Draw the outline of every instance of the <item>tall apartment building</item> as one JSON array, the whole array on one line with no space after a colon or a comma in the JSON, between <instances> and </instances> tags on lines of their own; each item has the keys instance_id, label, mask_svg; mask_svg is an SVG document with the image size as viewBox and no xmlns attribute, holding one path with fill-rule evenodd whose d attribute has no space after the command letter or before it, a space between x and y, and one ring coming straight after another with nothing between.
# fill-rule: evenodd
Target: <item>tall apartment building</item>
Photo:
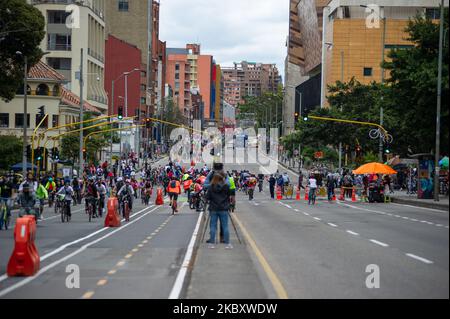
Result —
<instances>
[{"instance_id":1,"label":"tall apartment building","mask_svg":"<svg viewBox=\"0 0 450 319\"><path fill-rule=\"evenodd\" d=\"M215 99L212 99L212 93L213 57L210 55L201 55L200 44L187 44L185 48L167 48L166 53L167 57L166 76L167 83L172 87L174 94L174 99L181 111L188 117L192 110L191 91L196 90L201 94L204 105L203 113L204 119L209 119L214 112Z\"/></svg>"},{"instance_id":2,"label":"tall apartment building","mask_svg":"<svg viewBox=\"0 0 450 319\"><path fill-rule=\"evenodd\" d=\"M312 90L314 86L320 85L320 72L322 45L323 10L331 0L290 0L289 25L289 34L286 42L287 50L287 54L285 62L285 88L283 114L283 134L289 134L295 129L294 116L295 112L300 112L300 99L303 99L303 106L313 107L320 98L320 92L315 94ZM302 88L298 88L300 84L308 82L312 77L312 80Z\"/></svg>"},{"instance_id":3,"label":"tall apartment building","mask_svg":"<svg viewBox=\"0 0 450 319\"><path fill-rule=\"evenodd\" d=\"M106 33L136 46L141 50L141 63L145 69L146 83L146 102L141 104L142 112L154 113L159 105L164 102L165 80L165 42L159 41L159 19L160 3L154 0L142 0L136 1L124 0L112 1L108 0L105 4L106 12ZM150 23L150 14L154 20ZM150 45L153 51L150 54Z\"/></svg>"},{"instance_id":4,"label":"tall apartment building","mask_svg":"<svg viewBox=\"0 0 450 319\"><path fill-rule=\"evenodd\" d=\"M366 1L332 0L326 11L326 18L324 37L328 47L325 51L323 66L324 72L324 78L322 82L322 93L326 94L326 87L338 81L347 81L353 77L363 83L367 84L373 81L380 82L390 76L387 72L383 75L381 64L383 56L386 60L388 52L394 48L405 48L414 45L406 39L410 36L405 31L409 20L418 14L431 17L433 19L439 19L439 0L420 0L410 1L394 0L390 1L376 0L370 1L371 5L378 6L379 10L373 12L374 16L379 18L378 22L368 23L367 18L371 12L360 5L366 5ZM327 106L325 98L322 106ZM443 4L448 7L448 0ZM385 17L386 24L382 23Z\"/></svg>"},{"instance_id":5,"label":"tall apartment building","mask_svg":"<svg viewBox=\"0 0 450 319\"><path fill-rule=\"evenodd\" d=\"M234 67L222 67L223 87L224 100L235 107L245 96L259 96L266 92L277 92L278 88L281 83L281 78L275 64L267 64L243 61L240 63L234 63Z\"/></svg>"},{"instance_id":6,"label":"tall apartment building","mask_svg":"<svg viewBox=\"0 0 450 319\"><path fill-rule=\"evenodd\" d=\"M42 51L50 53L43 57L43 61L60 73L67 79L66 87L76 95L80 95L80 86L76 74L81 64L81 49L83 49L84 99L105 113L107 112L107 95L104 89L105 38L105 17L104 12L105 0L85 0L81 1L71 0L28 0L31 4L41 11L46 20L46 35L41 44Z\"/></svg>"}]
</instances>

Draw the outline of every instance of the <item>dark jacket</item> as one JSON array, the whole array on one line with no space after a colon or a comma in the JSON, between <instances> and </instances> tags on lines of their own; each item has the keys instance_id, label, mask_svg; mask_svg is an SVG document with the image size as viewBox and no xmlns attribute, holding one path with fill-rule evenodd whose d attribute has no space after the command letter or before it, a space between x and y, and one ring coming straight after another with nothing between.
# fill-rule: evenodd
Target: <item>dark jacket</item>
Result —
<instances>
[{"instance_id":1,"label":"dark jacket","mask_svg":"<svg viewBox=\"0 0 450 319\"><path fill-rule=\"evenodd\" d=\"M209 202L209 211L228 211L230 207L230 192L229 185L222 183L224 184L211 185L207 192L206 197Z\"/></svg>"}]
</instances>

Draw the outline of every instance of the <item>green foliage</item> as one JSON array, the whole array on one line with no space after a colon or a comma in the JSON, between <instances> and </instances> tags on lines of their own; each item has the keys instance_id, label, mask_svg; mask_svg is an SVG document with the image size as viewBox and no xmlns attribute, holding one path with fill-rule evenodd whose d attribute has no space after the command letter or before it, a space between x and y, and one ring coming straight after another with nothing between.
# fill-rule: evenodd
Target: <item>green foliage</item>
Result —
<instances>
[{"instance_id":1,"label":"green foliage","mask_svg":"<svg viewBox=\"0 0 450 319\"><path fill-rule=\"evenodd\" d=\"M378 162L378 155L370 151L366 153L363 158L363 163L361 164L365 164L373 162Z\"/></svg>"},{"instance_id":2,"label":"green foliage","mask_svg":"<svg viewBox=\"0 0 450 319\"><path fill-rule=\"evenodd\" d=\"M283 104L283 93L280 87L277 93L267 92L264 93L260 96L256 97L252 96L248 96L244 98L244 103L238 105L238 110L237 119L245 119L245 114L255 114L254 118L257 123L255 127L256 131L259 128L273 128L277 127L276 119L277 119L276 113L278 116L278 121L281 121L282 108Z\"/></svg>"},{"instance_id":3,"label":"green foliage","mask_svg":"<svg viewBox=\"0 0 450 319\"><path fill-rule=\"evenodd\" d=\"M166 104L164 111L162 115L162 120L167 122L174 123L178 125L188 125L188 120L183 114L180 110L175 104L172 99L169 99ZM175 129L178 127L172 125L164 124L164 132L166 137L168 138L173 129Z\"/></svg>"},{"instance_id":4,"label":"green foliage","mask_svg":"<svg viewBox=\"0 0 450 319\"><path fill-rule=\"evenodd\" d=\"M29 68L36 64L42 58L42 52L39 46L45 35L45 19L38 9L29 4L24 0L2 0L0 3L0 97L6 101L12 100L20 86L23 85L24 69L24 57L16 54L17 50L21 52L28 58L28 64Z\"/></svg>"},{"instance_id":5,"label":"green foliage","mask_svg":"<svg viewBox=\"0 0 450 319\"><path fill-rule=\"evenodd\" d=\"M21 161L22 159L23 143L22 139L16 137L11 135L4 136L0 136L0 154L2 154L0 157L0 169L8 170L13 165Z\"/></svg>"},{"instance_id":6,"label":"green foliage","mask_svg":"<svg viewBox=\"0 0 450 319\"><path fill-rule=\"evenodd\" d=\"M402 154L406 154L409 146L413 153L428 153L434 149L435 137L438 61L439 37L439 25L421 16L417 16L410 21L406 30L409 34L409 38L415 45L407 50L403 49L392 50L388 55L390 62L384 63L384 67L390 71L391 76L388 80L390 87L390 97L392 110L398 115L398 125L394 127L395 139L394 151ZM448 154L448 143L442 143L449 140L449 110L448 106L449 82L449 67L448 63L449 53L449 43L448 38L444 39L442 85L441 142L442 152ZM448 30L448 8L445 9L444 30Z\"/></svg>"}]
</instances>

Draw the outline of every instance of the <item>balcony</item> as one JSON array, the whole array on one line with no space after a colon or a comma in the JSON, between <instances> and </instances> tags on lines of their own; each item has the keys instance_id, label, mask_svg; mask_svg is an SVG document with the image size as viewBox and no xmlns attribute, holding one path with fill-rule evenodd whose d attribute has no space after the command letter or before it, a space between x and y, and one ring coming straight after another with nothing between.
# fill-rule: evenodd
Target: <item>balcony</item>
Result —
<instances>
[{"instance_id":1,"label":"balcony","mask_svg":"<svg viewBox=\"0 0 450 319\"><path fill-rule=\"evenodd\" d=\"M95 14L103 20L104 20L104 13L94 6L92 0L31 0L31 4L33 5L44 4L57 4L64 5L75 4L87 7L91 9Z\"/></svg>"},{"instance_id":2,"label":"balcony","mask_svg":"<svg viewBox=\"0 0 450 319\"><path fill-rule=\"evenodd\" d=\"M47 46L47 50L52 51L72 51L71 44L62 44L48 43Z\"/></svg>"},{"instance_id":3,"label":"balcony","mask_svg":"<svg viewBox=\"0 0 450 319\"><path fill-rule=\"evenodd\" d=\"M94 58L103 63L104 63L104 57L95 51L89 48L88 49L88 55L89 55Z\"/></svg>"}]
</instances>

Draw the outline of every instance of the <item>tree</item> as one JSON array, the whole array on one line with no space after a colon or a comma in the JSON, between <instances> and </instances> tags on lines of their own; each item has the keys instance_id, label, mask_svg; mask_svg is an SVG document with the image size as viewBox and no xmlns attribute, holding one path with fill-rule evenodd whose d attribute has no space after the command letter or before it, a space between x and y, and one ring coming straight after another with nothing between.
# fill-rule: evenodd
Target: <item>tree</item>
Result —
<instances>
[{"instance_id":1,"label":"tree","mask_svg":"<svg viewBox=\"0 0 450 319\"><path fill-rule=\"evenodd\" d=\"M11 166L22 161L23 141L15 136L9 135L4 136L0 136L0 154L2 154L0 157L0 169L8 170Z\"/></svg>"},{"instance_id":2,"label":"tree","mask_svg":"<svg viewBox=\"0 0 450 319\"><path fill-rule=\"evenodd\" d=\"M13 99L17 91L23 83L24 71L24 57L17 55L17 51L21 52L27 57L29 68L36 64L41 58L43 53L39 46L45 35L45 19L38 9L33 6L28 4L25 0L1 0L0 5L0 98L9 101Z\"/></svg>"},{"instance_id":3,"label":"tree","mask_svg":"<svg viewBox=\"0 0 450 319\"><path fill-rule=\"evenodd\" d=\"M410 21L406 29L409 35L409 40L415 45L409 48L391 50L388 56L390 61L384 63L384 67L390 71L390 77L387 81L390 86L390 98L393 102L391 106L399 117L396 138L397 142L393 149L402 154L406 154L409 146L414 153L428 153L434 149L435 141L436 106L438 63L439 33L439 25L428 18L419 15ZM449 43L448 39L444 39L442 88L441 141L449 141L449 110L448 106L449 82ZM448 19L448 8L445 8L444 30L448 30L449 26ZM442 152L448 154L448 143L441 143Z\"/></svg>"}]
</instances>

